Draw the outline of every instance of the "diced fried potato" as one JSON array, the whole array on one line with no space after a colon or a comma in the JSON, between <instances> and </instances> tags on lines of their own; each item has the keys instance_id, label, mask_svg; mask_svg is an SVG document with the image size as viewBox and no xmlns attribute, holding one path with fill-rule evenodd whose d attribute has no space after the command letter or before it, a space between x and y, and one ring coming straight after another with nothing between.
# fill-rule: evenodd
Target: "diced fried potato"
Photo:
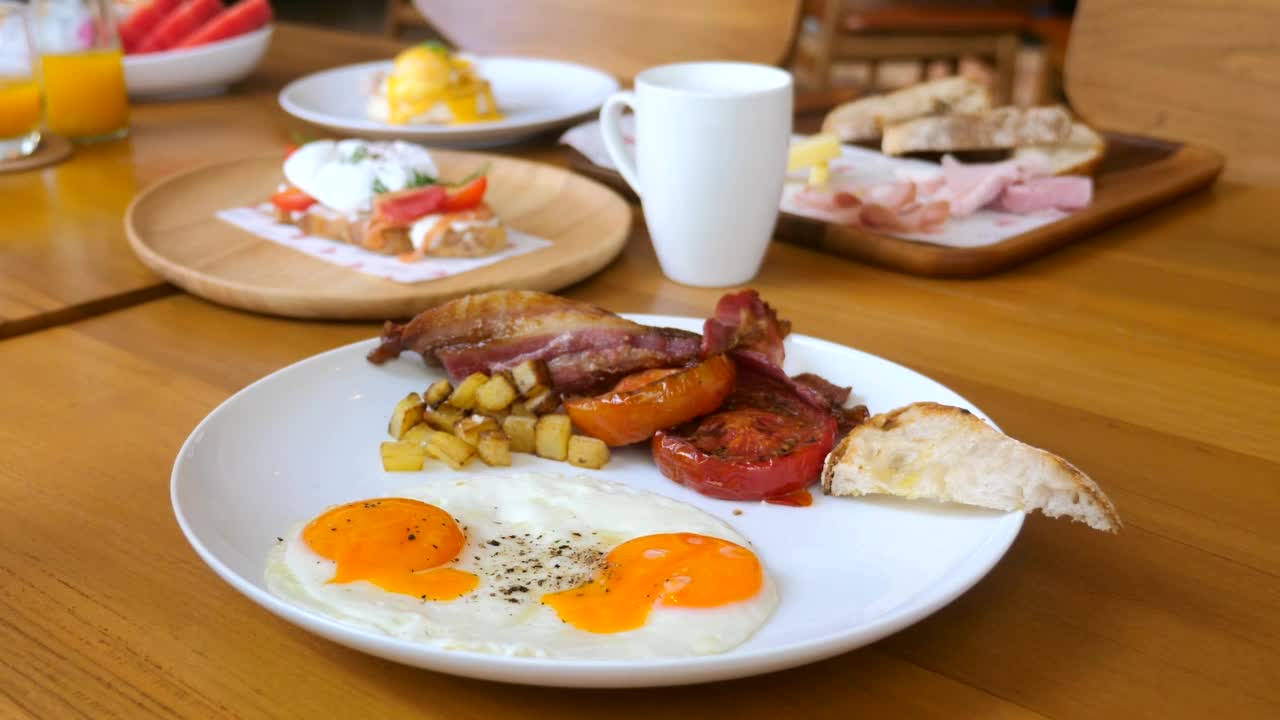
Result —
<instances>
[{"instance_id":1,"label":"diced fried potato","mask_svg":"<svg viewBox=\"0 0 1280 720\"><path fill-rule=\"evenodd\" d=\"M474 414L458 420L453 429L453 434L459 439L473 446L478 444L482 433L500 431L500 427L495 419L482 415Z\"/></svg>"},{"instance_id":2,"label":"diced fried potato","mask_svg":"<svg viewBox=\"0 0 1280 720\"><path fill-rule=\"evenodd\" d=\"M431 435L435 432L425 423L418 423L403 434L400 439L401 442L425 445L429 440Z\"/></svg>"},{"instance_id":3,"label":"diced fried potato","mask_svg":"<svg viewBox=\"0 0 1280 720\"><path fill-rule=\"evenodd\" d=\"M388 426L389 435L398 440L412 427L422 421L423 417L424 405L420 396L416 393L411 393L396 404Z\"/></svg>"},{"instance_id":4,"label":"diced fried potato","mask_svg":"<svg viewBox=\"0 0 1280 720\"><path fill-rule=\"evenodd\" d=\"M538 456L550 459L563 461L567 458L569 441L571 433L571 423L568 415L556 414L552 414L539 417L535 430L535 451Z\"/></svg>"},{"instance_id":5,"label":"diced fried potato","mask_svg":"<svg viewBox=\"0 0 1280 720\"><path fill-rule=\"evenodd\" d=\"M609 462L610 453L606 444L599 439L580 435L572 435L569 440L568 447L568 462L577 467L592 469L599 469Z\"/></svg>"},{"instance_id":6,"label":"diced fried potato","mask_svg":"<svg viewBox=\"0 0 1280 720\"><path fill-rule=\"evenodd\" d=\"M550 375L545 362L538 360L525 360L510 371L516 386L522 396L527 397L538 394L550 387Z\"/></svg>"},{"instance_id":7,"label":"diced fried potato","mask_svg":"<svg viewBox=\"0 0 1280 720\"><path fill-rule=\"evenodd\" d=\"M464 411L448 403L442 403L437 408L425 410L423 420L434 429L445 432L452 432L455 424L466 415Z\"/></svg>"},{"instance_id":8,"label":"diced fried potato","mask_svg":"<svg viewBox=\"0 0 1280 720\"><path fill-rule=\"evenodd\" d=\"M380 446L380 453L383 467L385 471L394 472L419 471L423 469L427 452L426 448L416 443L384 441Z\"/></svg>"},{"instance_id":9,"label":"diced fried potato","mask_svg":"<svg viewBox=\"0 0 1280 720\"><path fill-rule=\"evenodd\" d=\"M508 409L508 414L518 416L534 417L534 413L528 409L528 408L524 400L517 400L512 402Z\"/></svg>"},{"instance_id":10,"label":"diced fried potato","mask_svg":"<svg viewBox=\"0 0 1280 720\"><path fill-rule=\"evenodd\" d=\"M454 389L451 383L448 379L442 379L431 385L425 392L423 396L424 403L429 407L435 407L446 400L453 393Z\"/></svg>"},{"instance_id":11,"label":"diced fried potato","mask_svg":"<svg viewBox=\"0 0 1280 720\"><path fill-rule=\"evenodd\" d=\"M466 410L474 409L476 405L476 392L490 379L484 373L473 373L461 382L453 391L447 400L452 406Z\"/></svg>"},{"instance_id":12,"label":"diced fried potato","mask_svg":"<svg viewBox=\"0 0 1280 720\"><path fill-rule=\"evenodd\" d=\"M484 412L499 412L505 410L517 397L516 390L508 380L501 374L495 374L476 391L476 408Z\"/></svg>"},{"instance_id":13,"label":"diced fried potato","mask_svg":"<svg viewBox=\"0 0 1280 720\"><path fill-rule=\"evenodd\" d=\"M475 453L475 448L454 436L444 432L436 432L425 447L426 454L447 464L455 470L460 470L471 461Z\"/></svg>"},{"instance_id":14,"label":"diced fried potato","mask_svg":"<svg viewBox=\"0 0 1280 720\"><path fill-rule=\"evenodd\" d=\"M506 435L499 431L489 431L482 434L476 447L477 453L483 462L490 466L500 466L505 467L511 465L511 453L510 442Z\"/></svg>"},{"instance_id":15,"label":"diced fried potato","mask_svg":"<svg viewBox=\"0 0 1280 720\"><path fill-rule=\"evenodd\" d=\"M532 416L518 416L513 414L504 419L502 423L503 432L509 437L511 451L525 453L533 453L535 449L535 438L537 418Z\"/></svg>"},{"instance_id":16,"label":"diced fried potato","mask_svg":"<svg viewBox=\"0 0 1280 720\"><path fill-rule=\"evenodd\" d=\"M545 415L553 412L558 409L561 403L561 398L558 392L543 389L539 394L526 398L525 403L527 409L536 415Z\"/></svg>"}]
</instances>

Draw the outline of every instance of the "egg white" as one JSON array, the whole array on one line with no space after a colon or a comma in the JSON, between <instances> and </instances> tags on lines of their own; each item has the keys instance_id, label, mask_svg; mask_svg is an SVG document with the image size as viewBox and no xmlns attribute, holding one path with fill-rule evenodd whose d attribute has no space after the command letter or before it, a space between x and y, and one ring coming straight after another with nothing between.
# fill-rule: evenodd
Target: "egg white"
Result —
<instances>
[{"instance_id":1,"label":"egg white","mask_svg":"<svg viewBox=\"0 0 1280 720\"><path fill-rule=\"evenodd\" d=\"M376 187L395 192L407 188L415 173L435 178L438 172L429 152L421 146L401 141L379 142L349 139L340 141L325 140L310 142L298 148L284 161L283 172L288 181L327 207L345 214L371 211Z\"/></svg>"},{"instance_id":2,"label":"egg white","mask_svg":"<svg viewBox=\"0 0 1280 720\"><path fill-rule=\"evenodd\" d=\"M590 478L514 473L504 476L479 476L442 480L430 486L396 493L441 507L453 515L468 537L454 567L480 576L478 589L454 602L432 602L385 591L365 581L328 585L336 564L313 553L300 536L304 523L290 532L268 557L267 582L273 593L300 606L351 625L435 647L512 656L588 659L628 659L702 655L723 652L744 642L767 621L778 605L777 589L766 571L760 593L747 600L714 608L682 608L655 606L644 627L622 633L594 634L566 624L540 600L544 594L579 585L588 578L601 557L622 542L649 534L691 531L749 546L749 542L725 523L692 506L623 485Z\"/></svg>"}]
</instances>

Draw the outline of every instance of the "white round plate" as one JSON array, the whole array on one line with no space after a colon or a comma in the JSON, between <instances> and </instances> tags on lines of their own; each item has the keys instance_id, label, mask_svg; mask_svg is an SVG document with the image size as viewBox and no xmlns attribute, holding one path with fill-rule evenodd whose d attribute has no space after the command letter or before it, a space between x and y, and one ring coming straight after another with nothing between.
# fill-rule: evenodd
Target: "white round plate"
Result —
<instances>
[{"instance_id":1,"label":"white round plate","mask_svg":"<svg viewBox=\"0 0 1280 720\"><path fill-rule=\"evenodd\" d=\"M391 70L392 61L378 61L342 67L309 75L287 85L279 95L279 103L289 113L301 119L339 133L378 139L402 139L438 145L467 146L495 145L513 142L554 127L571 124L574 120L597 111L604 101L619 88L617 81L606 73L583 65L551 60L510 57L475 58L477 72L490 82L496 102L505 116L503 120L459 125L394 125L370 119L365 112L373 75Z\"/></svg>"},{"instance_id":2,"label":"white round plate","mask_svg":"<svg viewBox=\"0 0 1280 720\"><path fill-rule=\"evenodd\" d=\"M813 662L863 646L924 618L970 588L1003 556L1020 529L1024 515L890 499L857 499L816 496L812 507L799 508L705 498L660 476L644 447L618 451L603 471L589 471L525 455L515 455L514 471L582 473L639 487L690 503L726 521L749 539L780 590L780 604L774 616L748 642L724 654L677 659L589 661L508 657L425 647L346 625L287 603L265 589L265 561L278 535L334 505L367 498L396 495L397 490L457 477L442 466L423 473L382 472L378 452L392 406L409 391L420 390L439 375L410 353L379 368L364 359L376 342L370 339L315 356L270 375L239 392L213 411L192 433L178 455L172 477L172 499L178 523L196 551L216 573L249 598L287 621L344 645L412 666L486 680L564 687L626 687L688 684L749 676ZM794 335L787 340L787 372L816 372L838 384L850 384L872 409L881 411L923 399L978 410L951 390L907 368L869 354L810 337ZM642 323L701 330L701 319L631 315Z\"/></svg>"},{"instance_id":3,"label":"white round plate","mask_svg":"<svg viewBox=\"0 0 1280 720\"><path fill-rule=\"evenodd\" d=\"M208 96L224 92L228 86L243 79L253 72L268 48L273 28L269 25L255 31L225 40L189 49L125 56L123 62L128 92L134 99L166 99Z\"/></svg>"}]
</instances>

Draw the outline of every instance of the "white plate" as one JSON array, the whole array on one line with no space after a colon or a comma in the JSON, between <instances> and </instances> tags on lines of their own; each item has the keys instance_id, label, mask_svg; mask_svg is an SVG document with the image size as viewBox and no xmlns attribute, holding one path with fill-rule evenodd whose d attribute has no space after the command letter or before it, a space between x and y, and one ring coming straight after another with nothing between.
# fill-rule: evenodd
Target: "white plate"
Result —
<instances>
[{"instance_id":1,"label":"white plate","mask_svg":"<svg viewBox=\"0 0 1280 720\"><path fill-rule=\"evenodd\" d=\"M468 146L491 145L513 142L551 128L570 124L576 119L595 112L618 87L616 80L604 72L582 65L558 61L509 57L475 58L475 66L480 75L490 81L496 102L505 116L503 120L462 125L393 125L373 120L366 115L366 105L373 75L391 70L392 61L378 61L342 67L306 76L286 86L280 93L279 102L285 110L296 117L339 133L378 139L401 139L440 145Z\"/></svg>"},{"instance_id":2,"label":"white plate","mask_svg":"<svg viewBox=\"0 0 1280 720\"><path fill-rule=\"evenodd\" d=\"M172 476L172 499L178 523L197 552L220 576L253 601L286 620L331 640L381 657L432 670L488 680L564 687L625 687L687 684L747 676L809 663L865 645L924 618L970 588L1002 557L1022 525L1023 515L885 499L871 500L817 496L812 507L798 508L708 499L663 478L642 448L618 451L608 466L592 476L622 482L693 504L730 523L750 540L781 591L778 612L749 642L724 654L681 659L606 662L504 657L424 647L345 625L291 605L271 594L264 585L265 561L279 534L333 505L364 498L394 495L397 489L425 485L452 472L383 473L377 453L391 408L407 391L423 389L435 375L412 353L378 368L364 359L376 341L368 340L324 353L272 374L229 398L197 427L179 453ZM873 410L884 410L919 400L932 400L977 410L962 397L918 373L878 357L810 337L794 335L787 340L787 371L816 372L837 383L852 385ZM565 465L518 454L515 471L585 473ZM639 322L700 330L701 319L632 315Z\"/></svg>"},{"instance_id":3,"label":"white plate","mask_svg":"<svg viewBox=\"0 0 1280 720\"><path fill-rule=\"evenodd\" d=\"M226 40L189 49L125 56L123 62L128 92L134 99L151 99L208 96L224 92L228 86L243 79L253 72L268 48L273 28L269 25L255 31Z\"/></svg>"}]
</instances>

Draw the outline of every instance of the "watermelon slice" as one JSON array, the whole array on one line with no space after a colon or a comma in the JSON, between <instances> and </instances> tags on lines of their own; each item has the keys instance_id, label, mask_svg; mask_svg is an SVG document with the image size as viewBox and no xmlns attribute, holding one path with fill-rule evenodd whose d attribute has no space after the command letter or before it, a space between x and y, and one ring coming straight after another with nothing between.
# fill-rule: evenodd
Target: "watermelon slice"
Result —
<instances>
[{"instance_id":1,"label":"watermelon slice","mask_svg":"<svg viewBox=\"0 0 1280 720\"><path fill-rule=\"evenodd\" d=\"M118 31L125 53L134 53L154 28L179 6L181 0L154 0L130 13L128 17L119 24Z\"/></svg>"},{"instance_id":2,"label":"watermelon slice","mask_svg":"<svg viewBox=\"0 0 1280 720\"><path fill-rule=\"evenodd\" d=\"M172 49L182 40L222 11L223 7L219 0L186 0L178 9L172 12L154 28L138 48L139 53L157 52Z\"/></svg>"},{"instance_id":3,"label":"watermelon slice","mask_svg":"<svg viewBox=\"0 0 1280 720\"><path fill-rule=\"evenodd\" d=\"M227 39L251 32L264 26L272 20L273 13L269 0L242 0L233 6L224 10L179 42L175 48L188 48Z\"/></svg>"}]
</instances>

